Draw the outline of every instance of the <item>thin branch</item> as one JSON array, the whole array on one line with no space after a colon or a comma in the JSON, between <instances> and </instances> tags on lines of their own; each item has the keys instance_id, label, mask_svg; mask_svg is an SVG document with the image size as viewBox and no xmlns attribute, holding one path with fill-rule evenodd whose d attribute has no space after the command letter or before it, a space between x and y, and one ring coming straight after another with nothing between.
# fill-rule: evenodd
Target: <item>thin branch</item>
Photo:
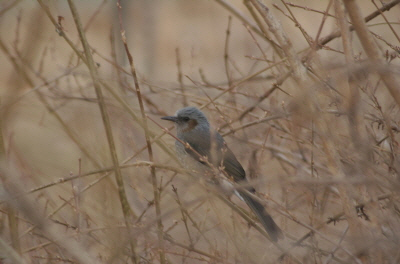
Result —
<instances>
[{"instance_id":1,"label":"thin branch","mask_svg":"<svg viewBox=\"0 0 400 264\"><path fill-rule=\"evenodd\" d=\"M128 59L130 66L132 76L134 81L135 89L137 96L141 112L143 125L146 141L149 158L150 162L154 162L153 153L147 121L142 97L138 79L134 63L133 58L129 50L126 38L124 27L123 27L121 10L122 8L120 0L118 0L117 6L118 8L119 20L121 33L121 37ZM160 193L158 187L157 181L156 172L154 167L150 167L151 175L151 179L153 187L154 198L157 220L157 230L160 261L163 264L166 262L164 245L163 228L162 220L161 216L160 197Z\"/></svg>"},{"instance_id":2,"label":"thin branch","mask_svg":"<svg viewBox=\"0 0 400 264\"><path fill-rule=\"evenodd\" d=\"M182 95L183 105L184 107L188 106L187 96L186 95L185 90L185 86L183 82L181 62L181 58L179 50L179 48L176 48L176 58L178 74L178 80L180 87Z\"/></svg>"},{"instance_id":3,"label":"thin branch","mask_svg":"<svg viewBox=\"0 0 400 264\"><path fill-rule=\"evenodd\" d=\"M273 46L278 49L280 48L273 40L269 38L268 34L266 34L258 29L256 25L255 25L250 21L246 18L245 19L244 15L228 2L225 0L214 0L228 10L231 13L246 25L247 25L256 33L267 41Z\"/></svg>"},{"instance_id":4,"label":"thin branch","mask_svg":"<svg viewBox=\"0 0 400 264\"><path fill-rule=\"evenodd\" d=\"M307 78L306 74L306 70L299 59L295 51L289 38L286 33L283 29L279 21L276 19L268 8L257 0L246 0L251 2L263 18L265 22L268 26L270 31L272 32L283 51L287 57L293 71L296 81L300 83L304 82Z\"/></svg>"},{"instance_id":5,"label":"thin branch","mask_svg":"<svg viewBox=\"0 0 400 264\"><path fill-rule=\"evenodd\" d=\"M364 19L361 13L360 7L358 5L355 0L344 0L344 3L354 27L360 40L360 42L372 63L376 68L379 74L398 106L400 106L400 92L397 79L393 73L384 69L381 69L384 64L385 64L378 48L376 45L372 36L369 32Z\"/></svg>"},{"instance_id":6,"label":"thin branch","mask_svg":"<svg viewBox=\"0 0 400 264\"><path fill-rule=\"evenodd\" d=\"M130 207L125 190L122 174L120 169L110 121L107 111L105 100L101 88L97 71L90 48L87 41L78 12L73 1L74 0L68 0L68 3L83 47L88 66L95 90L106 134L110 153L114 167L114 171L118 189L118 192L126 226L129 234L130 232L130 223L132 217L137 218L137 217L133 212ZM129 240L132 252L132 261L136 263L137 262L136 253L136 246L133 238Z\"/></svg>"},{"instance_id":7,"label":"thin branch","mask_svg":"<svg viewBox=\"0 0 400 264\"><path fill-rule=\"evenodd\" d=\"M368 22L380 15L382 11L383 12L388 11L395 6L400 3L400 0L392 0L394 1L388 3L382 7L380 9L373 12L369 15L364 18L364 22ZM342 31L338 30L320 39L320 43L319 43L318 47L321 47L325 45L334 39L339 37L341 36L341 32ZM350 26L350 29L348 30L352 31L354 30L354 26Z\"/></svg>"},{"instance_id":8,"label":"thin branch","mask_svg":"<svg viewBox=\"0 0 400 264\"><path fill-rule=\"evenodd\" d=\"M371 0L374 5L377 9L377 11L379 11L381 16L383 17L386 23L389 27L393 33L396 38L398 42L400 42L400 38L394 29L391 24L383 13L376 4L374 0Z\"/></svg>"}]
</instances>

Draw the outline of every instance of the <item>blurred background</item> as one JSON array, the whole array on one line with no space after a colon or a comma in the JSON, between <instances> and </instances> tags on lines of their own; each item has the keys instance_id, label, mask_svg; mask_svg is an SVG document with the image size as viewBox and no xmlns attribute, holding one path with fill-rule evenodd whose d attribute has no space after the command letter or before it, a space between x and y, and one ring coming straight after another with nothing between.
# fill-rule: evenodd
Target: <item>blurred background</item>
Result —
<instances>
[{"instance_id":1,"label":"blurred background","mask_svg":"<svg viewBox=\"0 0 400 264\"><path fill-rule=\"evenodd\" d=\"M399 209L399 102L395 98L400 89L390 91L384 77L399 75L399 1L358 1L358 10L367 21L367 29L379 54L382 65L372 60L353 28L347 32L352 22L348 15L356 12L340 1L261 1L272 15L268 23L252 1L122 0L120 10L115 1L74 1L96 68L110 124L105 124L99 109L99 104L90 70L82 58L87 58L68 1L52 1L2 0L0 4L0 99L1 159L0 263L277 263L399 263L400 220ZM215 129L219 130L245 169L250 182L286 237L275 245L264 232L250 224L256 220L243 202L233 196L226 201L215 195L203 181L184 172L174 154L174 138L160 127L166 127L176 134L171 124L159 119L187 105L201 107ZM154 157L149 157L141 111L129 62L121 39L121 20L136 70ZM117 181L110 152L115 150L121 169L123 182ZM115 147L110 147L105 128L112 130ZM125 192L130 213L123 209Z\"/></svg>"}]
</instances>

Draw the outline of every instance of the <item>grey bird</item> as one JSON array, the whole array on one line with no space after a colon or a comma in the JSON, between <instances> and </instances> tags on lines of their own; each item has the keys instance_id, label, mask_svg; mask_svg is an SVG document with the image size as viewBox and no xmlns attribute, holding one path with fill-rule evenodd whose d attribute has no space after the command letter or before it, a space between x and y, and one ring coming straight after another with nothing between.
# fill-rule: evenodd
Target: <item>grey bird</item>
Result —
<instances>
[{"instance_id":1,"label":"grey bird","mask_svg":"<svg viewBox=\"0 0 400 264\"><path fill-rule=\"evenodd\" d=\"M245 171L233 153L227 146L222 136L216 131L210 128L210 125L204 113L195 107L186 107L177 111L175 116L170 116L162 117L162 119L174 122L177 132L177 137L180 141L175 141L177 155L185 167L189 169L201 172L209 172L214 173L216 169L220 170L223 174L238 184L244 186L236 189L234 193L247 204L256 215L272 240L276 242L278 239L283 237L283 233L261 203L252 197L251 193L255 193L255 189L250 187L246 179ZM215 170L210 170L211 166ZM180 142L181 140L185 145Z\"/></svg>"}]
</instances>

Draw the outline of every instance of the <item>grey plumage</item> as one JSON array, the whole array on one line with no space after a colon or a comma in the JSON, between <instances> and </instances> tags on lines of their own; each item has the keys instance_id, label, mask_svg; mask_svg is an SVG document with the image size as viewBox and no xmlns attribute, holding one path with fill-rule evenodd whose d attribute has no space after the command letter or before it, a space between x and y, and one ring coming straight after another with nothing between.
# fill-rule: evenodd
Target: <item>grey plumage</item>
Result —
<instances>
[{"instance_id":1,"label":"grey plumage","mask_svg":"<svg viewBox=\"0 0 400 264\"><path fill-rule=\"evenodd\" d=\"M192 149L185 147L180 141L176 141L176 148L178 156L181 160L184 166L190 169L203 173L208 173L212 174L214 172L210 168L210 164L215 168L222 169L224 174L233 180L234 182L248 186L245 171L231 150L227 146L224 140L220 134L214 130L210 129L210 125L204 113L194 107L186 107L177 111L175 116L171 116L163 117L162 119L174 122L177 130L177 137L182 141L189 144ZM276 241L283 236L282 232L271 217L266 211L263 205L242 189L238 189L234 192L249 206L259 219L265 229L268 233L272 240ZM255 194L255 189L251 187L246 187L247 191ZM201 157L207 157L208 163Z\"/></svg>"}]
</instances>

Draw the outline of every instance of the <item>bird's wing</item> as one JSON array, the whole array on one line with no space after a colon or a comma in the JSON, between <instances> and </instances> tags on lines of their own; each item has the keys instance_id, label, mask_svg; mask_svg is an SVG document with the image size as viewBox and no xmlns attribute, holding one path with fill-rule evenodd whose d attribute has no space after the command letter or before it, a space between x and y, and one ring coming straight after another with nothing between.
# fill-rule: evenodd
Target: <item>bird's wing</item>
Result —
<instances>
[{"instance_id":1,"label":"bird's wing","mask_svg":"<svg viewBox=\"0 0 400 264\"><path fill-rule=\"evenodd\" d=\"M245 172L243 168L231 150L227 147L226 148L222 150L223 159L223 163L224 169L228 175L232 177L235 182L240 182L244 180L245 180Z\"/></svg>"},{"instance_id":2,"label":"bird's wing","mask_svg":"<svg viewBox=\"0 0 400 264\"><path fill-rule=\"evenodd\" d=\"M199 146L202 146L193 142L191 143L188 142L192 149L188 148L185 147L185 151L193 158L199 162L205 165L206 165L206 162L201 159L201 157L208 157L209 155L209 151L207 151L207 149ZM200 155L200 156L198 155L199 153Z\"/></svg>"},{"instance_id":3,"label":"bird's wing","mask_svg":"<svg viewBox=\"0 0 400 264\"><path fill-rule=\"evenodd\" d=\"M189 144L191 148L186 148L188 147L184 146L183 147L187 154L191 156L194 159L203 164L207 163L200 158L203 156L208 157L210 153L209 134L207 133L198 133L194 134L190 133L185 133L187 134L181 135L180 139L184 142ZM181 142L177 141L176 144L180 145L184 145Z\"/></svg>"},{"instance_id":4,"label":"bird's wing","mask_svg":"<svg viewBox=\"0 0 400 264\"><path fill-rule=\"evenodd\" d=\"M199 138L199 134L196 134L196 137L187 135L184 139L197 153L189 148L185 148L186 152L192 157L203 164L206 164L206 162L202 161L198 154L207 157L209 162L218 168L222 166L227 174L236 182L239 182L245 180L245 172L243 168L233 153L226 145L225 141L219 133L214 131L210 134L206 133L200 134L204 137L209 137L207 138Z\"/></svg>"}]
</instances>

